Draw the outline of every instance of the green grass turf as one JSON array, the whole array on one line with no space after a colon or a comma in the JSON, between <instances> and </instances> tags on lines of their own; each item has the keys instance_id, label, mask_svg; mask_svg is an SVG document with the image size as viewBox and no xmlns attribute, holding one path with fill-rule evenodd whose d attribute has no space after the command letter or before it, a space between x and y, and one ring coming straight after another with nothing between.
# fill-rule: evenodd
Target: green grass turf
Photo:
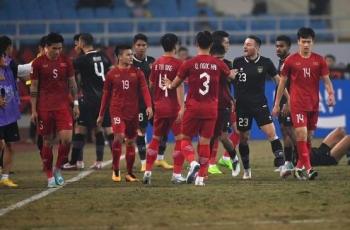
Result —
<instances>
[{"instance_id":1,"label":"green grass turf","mask_svg":"<svg viewBox=\"0 0 350 230\"><path fill-rule=\"evenodd\" d=\"M269 143L265 141L251 141L251 163L253 180L244 182L241 178L242 173L236 178L231 177L230 171L223 169L225 175L210 176L205 187L196 187L192 185L174 185L170 183L171 172L158 168L154 170L152 178L152 185L146 186L141 183L130 183L122 182L118 184L111 181L111 172L110 165L77 182L70 184L46 197L0 217L0 229L7 229L302 229L350 229L350 184L349 180L350 168L343 159L337 167L318 167L319 177L314 181L298 181L294 178L280 179L278 173L273 172L272 161L273 159ZM40 171L41 165L38 153L32 149L25 149L16 155L14 168L15 174L11 177L21 186L16 189L11 189L0 187L0 208L4 208L46 189L46 180L44 174ZM88 146L85 151L85 161L87 168L94 160L94 146ZM64 177L68 179L78 174L79 171L64 172ZM170 161L172 145L167 148L167 157ZM106 151L105 160L110 159L109 151ZM136 172L139 168L139 163L137 159L135 167ZM136 173L138 177L142 180L142 173ZM126 161L122 161L123 169ZM121 175L125 175L124 169Z\"/></svg>"}]
</instances>

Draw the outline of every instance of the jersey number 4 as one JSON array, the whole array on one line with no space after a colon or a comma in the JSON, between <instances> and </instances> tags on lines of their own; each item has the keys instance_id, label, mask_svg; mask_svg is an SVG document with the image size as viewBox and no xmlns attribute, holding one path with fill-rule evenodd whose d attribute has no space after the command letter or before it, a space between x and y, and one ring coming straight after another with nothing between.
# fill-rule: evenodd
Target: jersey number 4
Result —
<instances>
[{"instance_id":1,"label":"jersey number 4","mask_svg":"<svg viewBox=\"0 0 350 230\"><path fill-rule=\"evenodd\" d=\"M166 78L167 80L167 76L168 75L164 74L164 78L160 72L159 77L159 83L158 85L161 90L164 90L165 96L166 97L168 97L168 90L165 84Z\"/></svg>"},{"instance_id":2,"label":"jersey number 4","mask_svg":"<svg viewBox=\"0 0 350 230\"><path fill-rule=\"evenodd\" d=\"M205 78L205 82L204 80L203 85L204 89L200 88L199 91L200 94L202 95L206 95L209 91L210 75L208 73L204 72L205 73L200 74L200 79Z\"/></svg>"},{"instance_id":3,"label":"jersey number 4","mask_svg":"<svg viewBox=\"0 0 350 230\"><path fill-rule=\"evenodd\" d=\"M105 74L103 62L96 63L95 61L94 66L95 74L100 77L101 77L104 82L105 80ZM100 68L98 66L99 64Z\"/></svg>"}]
</instances>

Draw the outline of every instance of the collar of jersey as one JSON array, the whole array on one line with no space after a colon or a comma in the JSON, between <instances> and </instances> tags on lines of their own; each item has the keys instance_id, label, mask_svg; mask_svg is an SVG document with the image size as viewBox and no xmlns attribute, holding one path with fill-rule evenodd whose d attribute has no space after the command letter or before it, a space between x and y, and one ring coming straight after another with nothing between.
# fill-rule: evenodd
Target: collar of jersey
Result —
<instances>
[{"instance_id":1,"label":"collar of jersey","mask_svg":"<svg viewBox=\"0 0 350 230\"><path fill-rule=\"evenodd\" d=\"M244 58L247 63L253 62L256 63L259 61L261 56L259 54L258 57L254 60L250 60L245 57Z\"/></svg>"},{"instance_id":2,"label":"collar of jersey","mask_svg":"<svg viewBox=\"0 0 350 230\"><path fill-rule=\"evenodd\" d=\"M147 63L147 55L144 60L140 60L138 59L134 56L133 55L133 59L136 61L141 63L142 62L146 61Z\"/></svg>"}]
</instances>

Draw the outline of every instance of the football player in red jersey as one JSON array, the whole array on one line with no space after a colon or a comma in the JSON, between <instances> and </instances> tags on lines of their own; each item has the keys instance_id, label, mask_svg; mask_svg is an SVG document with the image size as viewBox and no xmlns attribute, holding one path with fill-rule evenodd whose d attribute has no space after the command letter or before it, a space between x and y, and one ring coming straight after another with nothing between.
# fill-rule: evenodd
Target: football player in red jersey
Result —
<instances>
[{"instance_id":1,"label":"football player in red jersey","mask_svg":"<svg viewBox=\"0 0 350 230\"><path fill-rule=\"evenodd\" d=\"M142 93L146 107L146 113L149 120L153 116L151 99L147 84L143 72L139 69L132 65L133 56L131 46L127 45L118 45L115 49L115 54L118 60L118 64L108 72L104 86L99 116L97 120L97 125L101 126L106 109L109 107L114 137L112 148L113 162L113 169L112 180L119 183L121 180L119 164L122 151L121 147L124 140L126 137L126 154L127 174L125 178L127 182L139 181L133 173L133 166L135 159L135 140L137 133L138 123L139 97Z\"/></svg>"},{"instance_id":2,"label":"football player in red jersey","mask_svg":"<svg viewBox=\"0 0 350 230\"><path fill-rule=\"evenodd\" d=\"M187 183L192 183L198 171L198 175L196 178L195 185L200 186L204 186L204 177L207 173L210 154L210 140L213 135L218 111L218 100L219 82L221 77L229 77L234 78L236 72L233 70L231 71L224 62L210 55L209 53L213 40L210 32L206 31L201 31L196 36L196 41L198 53L195 57L185 62L180 68L177 76L173 81L167 80L166 84L169 89L177 88L187 77L189 90L186 100L184 118L183 116L182 131L183 137L181 145L182 152L190 163L190 168L186 180ZM191 140L196 135L200 135L198 148L199 164L195 159L195 155Z\"/></svg>"},{"instance_id":3,"label":"football player in red jersey","mask_svg":"<svg viewBox=\"0 0 350 230\"><path fill-rule=\"evenodd\" d=\"M54 33L49 33L46 39L45 54L35 59L32 64L33 72L31 76L31 92L32 114L32 120L38 125L38 131L43 137L43 145L41 153L45 171L48 179L48 187L55 187L65 184L60 169L69 152L72 135L73 122L72 115L71 102L68 93L70 89L71 94L74 99L74 103L73 114L75 119L79 115L79 111L77 97L77 87L74 75L74 71L70 60L62 55L63 43L64 39L60 34ZM55 167L52 167L53 159L52 147L54 138L57 132L60 142L58 149L58 155Z\"/></svg>"},{"instance_id":4,"label":"football player in red jersey","mask_svg":"<svg viewBox=\"0 0 350 230\"><path fill-rule=\"evenodd\" d=\"M315 35L314 31L310 28L303 27L299 29L297 34L299 51L287 57L281 69L281 78L276 95L275 104L273 110L273 115L279 114L279 105L283 91L285 87L288 78L290 81L290 108L292 121L296 136L298 155L298 161L295 170L295 175L298 179L305 180L307 179L312 180L319 174L311 167L310 161L311 139L317 123L319 106L319 83L320 79L324 80L325 87L328 94L327 102L329 106L333 106L335 102L333 87L329 77L329 72L327 64L322 56L312 51Z\"/></svg>"},{"instance_id":5,"label":"football player in red jersey","mask_svg":"<svg viewBox=\"0 0 350 230\"><path fill-rule=\"evenodd\" d=\"M150 79L151 88L153 95L154 108L153 137L147 149L146 162L146 170L144 174L143 181L144 184L150 184L151 180L152 168L157 156L161 138L168 135L170 128L173 132L175 137L175 148L173 154L174 163L173 174L171 181L174 183L181 183L186 181L181 175L182 168L184 160L184 156L181 152L181 121L184 111L183 104L184 90L183 86L170 90L165 87L164 82L165 78L172 80L176 77L177 72L182 63L183 62L175 57L178 41L178 37L174 34L169 33L161 37L161 44L164 50L164 54L152 64Z\"/></svg>"}]
</instances>

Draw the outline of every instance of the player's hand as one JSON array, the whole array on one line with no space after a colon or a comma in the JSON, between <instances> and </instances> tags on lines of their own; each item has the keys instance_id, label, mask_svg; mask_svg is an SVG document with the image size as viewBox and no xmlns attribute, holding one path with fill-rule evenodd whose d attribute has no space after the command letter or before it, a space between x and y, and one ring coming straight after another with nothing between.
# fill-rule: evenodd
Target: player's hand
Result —
<instances>
[{"instance_id":1,"label":"player's hand","mask_svg":"<svg viewBox=\"0 0 350 230\"><path fill-rule=\"evenodd\" d=\"M37 124L38 122L38 115L36 111L32 111L31 118L32 123Z\"/></svg>"},{"instance_id":2,"label":"player's hand","mask_svg":"<svg viewBox=\"0 0 350 230\"><path fill-rule=\"evenodd\" d=\"M0 108L4 108L6 106L6 102L5 98L1 97L0 98Z\"/></svg>"},{"instance_id":3,"label":"player's hand","mask_svg":"<svg viewBox=\"0 0 350 230\"><path fill-rule=\"evenodd\" d=\"M282 116L286 117L290 112L289 104L287 103L283 105L282 110L281 112Z\"/></svg>"},{"instance_id":4,"label":"player's hand","mask_svg":"<svg viewBox=\"0 0 350 230\"><path fill-rule=\"evenodd\" d=\"M182 119L184 114L184 108L181 108L178 113L177 119L174 121L177 123L181 122Z\"/></svg>"},{"instance_id":5,"label":"player's hand","mask_svg":"<svg viewBox=\"0 0 350 230\"><path fill-rule=\"evenodd\" d=\"M329 94L327 100L328 107L329 106L334 106L335 104L335 99L334 94Z\"/></svg>"},{"instance_id":6,"label":"player's hand","mask_svg":"<svg viewBox=\"0 0 350 230\"><path fill-rule=\"evenodd\" d=\"M98 116L97 121L96 119L96 123L97 127L101 127L102 126L103 118L102 116Z\"/></svg>"},{"instance_id":7,"label":"player's hand","mask_svg":"<svg viewBox=\"0 0 350 230\"><path fill-rule=\"evenodd\" d=\"M163 86L164 84L165 88L170 89L171 87L172 81L169 79L165 77L162 83Z\"/></svg>"},{"instance_id":8,"label":"player's hand","mask_svg":"<svg viewBox=\"0 0 350 230\"><path fill-rule=\"evenodd\" d=\"M153 111L151 107L147 107L146 110L146 114L148 118L149 121L153 116Z\"/></svg>"},{"instance_id":9,"label":"player's hand","mask_svg":"<svg viewBox=\"0 0 350 230\"><path fill-rule=\"evenodd\" d=\"M79 106L78 105L74 105L73 110L73 115L74 119L77 119L79 117L80 113Z\"/></svg>"},{"instance_id":10,"label":"player's hand","mask_svg":"<svg viewBox=\"0 0 350 230\"><path fill-rule=\"evenodd\" d=\"M279 115L280 111L279 105L274 105L272 112L272 114L275 118L276 117Z\"/></svg>"},{"instance_id":11,"label":"player's hand","mask_svg":"<svg viewBox=\"0 0 350 230\"><path fill-rule=\"evenodd\" d=\"M238 69L232 69L231 71L230 69L230 73L229 77L234 80L238 72Z\"/></svg>"}]
</instances>

